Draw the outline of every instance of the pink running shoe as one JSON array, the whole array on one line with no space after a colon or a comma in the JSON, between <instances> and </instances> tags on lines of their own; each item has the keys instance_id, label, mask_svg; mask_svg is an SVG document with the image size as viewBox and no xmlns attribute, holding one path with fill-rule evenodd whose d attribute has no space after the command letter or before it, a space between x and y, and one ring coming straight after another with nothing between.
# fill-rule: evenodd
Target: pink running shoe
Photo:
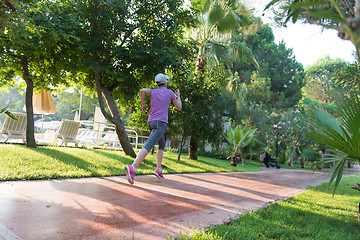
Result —
<instances>
[{"instance_id":1,"label":"pink running shoe","mask_svg":"<svg viewBox=\"0 0 360 240\"><path fill-rule=\"evenodd\" d=\"M162 173L163 172L160 172L157 168L154 173L154 175L160 179L164 179L164 177Z\"/></svg>"},{"instance_id":2,"label":"pink running shoe","mask_svg":"<svg viewBox=\"0 0 360 240\"><path fill-rule=\"evenodd\" d=\"M125 171L127 178L127 179L130 184L134 184L134 179L136 172L134 171L132 166L131 165L126 167L125 166Z\"/></svg>"}]
</instances>

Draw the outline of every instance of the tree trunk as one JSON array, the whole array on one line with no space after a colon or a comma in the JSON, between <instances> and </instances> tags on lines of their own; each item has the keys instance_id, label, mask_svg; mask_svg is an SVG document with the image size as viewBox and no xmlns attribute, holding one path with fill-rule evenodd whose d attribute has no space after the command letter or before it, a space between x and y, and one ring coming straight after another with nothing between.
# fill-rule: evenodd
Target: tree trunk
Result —
<instances>
[{"instance_id":1,"label":"tree trunk","mask_svg":"<svg viewBox=\"0 0 360 240\"><path fill-rule=\"evenodd\" d=\"M16 10L16 8L14 6L9 0L5 0L5 3L9 10L12 10L10 11L15 12Z\"/></svg>"},{"instance_id":2,"label":"tree trunk","mask_svg":"<svg viewBox=\"0 0 360 240\"><path fill-rule=\"evenodd\" d=\"M197 137L191 136L189 148L189 152L188 157L190 159L197 160L197 156L198 144L198 139Z\"/></svg>"},{"instance_id":3,"label":"tree trunk","mask_svg":"<svg viewBox=\"0 0 360 240\"><path fill-rule=\"evenodd\" d=\"M204 57L203 59L201 48L202 50L202 46L199 46L197 58L196 60L195 73L196 78L199 78L200 82L203 82L204 80L204 71L206 63L206 59ZM198 138L193 136L191 136L190 141L188 158L190 159L197 160L198 142Z\"/></svg>"},{"instance_id":4,"label":"tree trunk","mask_svg":"<svg viewBox=\"0 0 360 240\"><path fill-rule=\"evenodd\" d=\"M296 153L296 149L294 146L291 153L290 162L290 166L293 166L294 158L294 157Z\"/></svg>"},{"instance_id":5,"label":"tree trunk","mask_svg":"<svg viewBox=\"0 0 360 240\"><path fill-rule=\"evenodd\" d=\"M176 136L171 136L170 145L171 148L175 149L179 148L178 137Z\"/></svg>"},{"instance_id":6,"label":"tree trunk","mask_svg":"<svg viewBox=\"0 0 360 240\"><path fill-rule=\"evenodd\" d=\"M177 158L178 162L180 159L182 150L184 145L186 141L186 137L187 138L185 133L184 132L181 140L181 143L179 148L178 159Z\"/></svg>"},{"instance_id":7,"label":"tree trunk","mask_svg":"<svg viewBox=\"0 0 360 240\"><path fill-rule=\"evenodd\" d=\"M302 157L301 156L300 162L301 168L304 168L305 162L304 158Z\"/></svg>"},{"instance_id":8,"label":"tree trunk","mask_svg":"<svg viewBox=\"0 0 360 240\"><path fill-rule=\"evenodd\" d=\"M107 88L101 85L99 74L99 70L97 66L95 73L95 80L99 103L101 111L105 118L109 121L115 125L115 130L118 136L120 143L125 154L133 157L137 157L131 145L126 131L115 102L111 91ZM105 107L102 96L104 96L108 107L110 111L111 115L106 112Z\"/></svg>"},{"instance_id":9,"label":"tree trunk","mask_svg":"<svg viewBox=\"0 0 360 240\"><path fill-rule=\"evenodd\" d=\"M360 0L356 0L355 3L355 19L358 19L356 20L360 21ZM360 59L360 45L359 40L360 42L359 35L360 34L356 34L357 36L357 38L355 42L354 43L355 48L356 46L356 50L357 58ZM359 26L360 24L358 21L356 25L358 26L357 31L359 28Z\"/></svg>"},{"instance_id":10,"label":"tree trunk","mask_svg":"<svg viewBox=\"0 0 360 240\"><path fill-rule=\"evenodd\" d=\"M23 78L25 81L27 85L26 90L25 102L26 108L27 121L26 136L26 146L32 148L36 148L36 144L34 134L34 125L33 104L33 91L34 87L32 79L30 77L28 66L28 59L24 56L20 57L21 62L23 71Z\"/></svg>"}]
</instances>

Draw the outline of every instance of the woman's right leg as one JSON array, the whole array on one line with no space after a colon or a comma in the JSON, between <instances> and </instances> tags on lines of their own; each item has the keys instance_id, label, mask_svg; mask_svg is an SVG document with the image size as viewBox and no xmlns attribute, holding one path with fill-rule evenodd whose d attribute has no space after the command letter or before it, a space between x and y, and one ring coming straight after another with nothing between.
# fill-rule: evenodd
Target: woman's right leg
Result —
<instances>
[{"instance_id":1,"label":"woman's right leg","mask_svg":"<svg viewBox=\"0 0 360 240\"><path fill-rule=\"evenodd\" d=\"M165 147L165 138L163 134L162 135L159 140L158 142L159 146L157 153L157 168L160 169L161 169L162 162L163 158L163 155Z\"/></svg>"}]
</instances>

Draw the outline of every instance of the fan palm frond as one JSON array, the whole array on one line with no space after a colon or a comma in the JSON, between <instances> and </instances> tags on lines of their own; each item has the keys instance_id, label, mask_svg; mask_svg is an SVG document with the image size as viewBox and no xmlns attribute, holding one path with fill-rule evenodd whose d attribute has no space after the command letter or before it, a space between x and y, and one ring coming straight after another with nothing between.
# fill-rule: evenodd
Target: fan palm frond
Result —
<instances>
[{"instance_id":1,"label":"fan palm frond","mask_svg":"<svg viewBox=\"0 0 360 240\"><path fill-rule=\"evenodd\" d=\"M232 54L234 57L235 61L239 62L240 60L243 61L247 62L254 65L257 69L260 69L260 66L256 58L253 54L251 50L246 45L242 43L237 41L238 42L232 42L231 44Z\"/></svg>"},{"instance_id":2,"label":"fan palm frond","mask_svg":"<svg viewBox=\"0 0 360 240\"><path fill-rule=\"evenodd\" d=\"M349 99L346 100L347 104L342 104L342 106L340 110L341 111L340 118L341 119L344 126L350 133L355 135L357 136L359 135L360 117L360 102L359 98L356 94L352 94Z\"/></svg>"},{"instance_id":3,"label":"fan palm frond","mask_svg":"<svg viewBox=\"0 0 360 240\"><path fill-rule=\"evenodd\" d=\"M199 26L196 31L191 31L191 36L199 42L199 49L198 56L200 56L210 64L212 63L216 64L229 62L230 61L243 60L247 62L255 64L258 67L256 60L250 49L239 43L238 45L232 44L231 37L235 29L245 26L248 26L251 22L249 11L237 0L224 1L217 0L213 1L204 1L199 4L204 6L204 10L199 17Z\"/></svg>"},{"instance_id":4,"label":"fan palm frond","mask_svg":"<svg viewBox=\"0 0 360 240\"><path fill-rule=\"evenodd\" d=\"M345 166L349 162L356 161L360 162L360 100L356 94L352 94L350 97L339 105L340 113L339 121L325 111L317 107L312 106L309 112L309 115L311 120L317 128L317 132L314 131L306 133L307 137L325 145L329 146L333 149L330 157L325 159L322 163L326 162L335 164L330 173L331 177L329 185L336 179L334 190L334 194L342 177Z\"/></svg>"},{"instance_id":5,"label":"fan palm frond","mask_svg":"<svg viewBox=\"0 0 360 240\"><path fill-rule=\"evenodd\" d=\"M311 104L309 111L308 110L308 115L310 119L315 126L316 127L320 129L324 129L329 130L331 129L342 135L342 131L340 127L340 123L330 114L326 111L316 106L312 105Z\"/></svg>"},{"instance_id":6,"label":"fan palm frond","mask_svg":"<svg viewBox=\"0 0 360 240\"><path fill-rule=\"evenodd\" d=\"M209 51L208 57L209 56L210 56L214 58L217 63L226 62L228 62L229 61L231 57L229 49L230 48L226 45L222 44L218 42L213 41L209 41L207 44L207 48Z\"/></svg>"}]
</instances>

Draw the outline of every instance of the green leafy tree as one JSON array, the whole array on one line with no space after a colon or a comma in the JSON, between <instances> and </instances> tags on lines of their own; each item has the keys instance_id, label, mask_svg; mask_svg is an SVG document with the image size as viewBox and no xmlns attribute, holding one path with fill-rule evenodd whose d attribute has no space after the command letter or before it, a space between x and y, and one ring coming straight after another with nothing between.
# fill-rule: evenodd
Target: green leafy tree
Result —
<instances>
[{"instance_id":1,"label":"green leafy tree","mask_svg":"<svg viewBox=\"0 0 360 240\"><path fill-rule=\"evenodd\" d=\"M7 23L8 19L6 15L6 12L11 11L11 12L15 12L16 10L15 3L14 1L6 0L0 2L0 26L4 26Z\"/></svg>"},{"instance_id":2,"label":"green leafy tree","mask_svg":"<svg viewBox=\"0 0 360 240\"><path fill-rule=\"evenodd\" d=\"M342 86L352 88L359 90L360 82L360 68L359 64L355 63L352 63L341 69L335 73L335 77Z\"/></svg>"},{"instance_id":3,"label":"green leafy tree","mask_svg":"<svg viewBox=\"0 0 360 240\"><path fill-rule=\"evenodd\" d=\"M264 148L270 144L272 139L271 134L273 122L273 118L271 113L272 112L268 110L267 106L262 103L258 103L250 101L251 102L247 101L240 109L238 114L242 116L237 117L234 122L237 124L244 124L249 127L258 129L256 139L257 137L257 142L261 144Z\"/></svg>"},{"instance_id":4,"label":"green leafy tree","mask_svg":"<svg viewBox=\"0 0 360 240\"><path fill-rule=\"evenodd\" d=\"M270 102L271 96L271 78L261 77L259 72L254 72L250 80L251 81L246 84L247 91L246 98L249 102L261 103L266 104Z\"/></svg>"},{"instance_id":5,"label":"green leafy tree","mask_svg":"<svg viewBox=\"0 0 360 240\"><path fill-rule=\"evenodd\" d=\"M181 88L182 94L185 98L182 111L179 117L181 121L180 129L183 129L182 138L183 141L190 136L189 157L191 159L197 159L197 152L199 145L199 140L202 140L210 142L216 142L222 131L222 118L220 117L216 107L220 98L221 83L225 80L223 76L224 73L222 67L207 69L205 73L205 77L201 80L193 76L186 81L186 85L182 85Z\"/></svg>"},{"instance_id":6,"label":"green leafy tree","mask_svg":"<svg viewBox=\"0 0 360 240\"><path fill-rule=\"evenodd\" d=\"M305 114L303 109L301 112L299 109L289 109L281 114L281 119L277 124L278 128L281 127L281 134L278 135L278 141L281 141L286 149L290 150L289 165L293 167L293 162L294 162L297 151L308 145L309 145L309 141L305 136L305 134L308 130L309 132L310 124Z\"/></svg>"},{"instance_id":7,"label":"green leafy tree","mask_svg":"<svg viewBox=\"0 0 360 240\"><path fill-rule=\"evenodd\" d=\"M238 77L237 71L228 83L226 95L231 97L234 103L230 102L226 108L226 116L230 118L234 124L244 124L249 127L258 129L255 146L267 146L270 138L270 133L273 129L268 126L272 125L271 117L269 109L272 109L264 103L268 103L271 95L270 88L270 79L261 77L258 72L254 72L250 80L247 84Z\"/></svg>"},{"instance_id":8,"label":"green leafy tree","mask_svg":"<svg viewBox=\"0 0 360 240\"><path fill-rule=\"evenodd\" d=\"M0 85L8 85L15 81L15 76L21 76L26 83L26 91L25 98L27 118L26 143L27 147L36 147L34 135L34 121L32 100L34 88L40 89L48 87L50 83L54 85L61 79L61 71L59 62L63 61L58 50L58 45L53 43L60 42L64 33L62 23L57 16L53 15L51 9L54 5L54 1L37 1L5 1L5 6L1 0L0 11L2 24L0 27Z\"/></svg>"},{"instance_id":9,"label":"green leafy tree","mask_svg":"<svg viewBox=\"0 0 360 240\"><path fill-rule=\"evenodd\" d=\"M260 67L259 69L245 62L233 64L232 71L235 71L234 78L229 82L229 86L232 93L237 104L237 114L231 116L236 124L245 124L250 127L258 129L257 140L263 147L270 148L274 141L272 131L277 118L276 115L297 104L302 97L301 90L305 83L304 79L305 73L302 65L295 60L291 49L287 49L284 43L276 44L274 41L274 35L270 27L262 23L260 19L256 19L252 26L253 32L243 36L242 40L251 50L256 57ZM275 148L280 146L280 144L276 144Z\"/></svg>"},{"instance_id":10,"label":"green leafy tree","mask_svg":"<svg viewBox=\"0 0 360 240\"><path fill-rule=\"evenodd\" d=\"M274 39L274 35L270 26L262 24L261 21L256 21L256 31L252 34L245 35L242 41L249 47L256 58L260 66L258 73L258 77L263 78L270 79L270 98L264 103L278 109L285 110L296 105L302 96L301 89L305 84L305 72L301 63L298 63L293 55L292 49L287 48L284 42L275 43ZM239 75L242 82L249 84L255 71L258 71L253 66L246 63L241 63L234 65L233 70L239 72Z\"/></svg>"},{"instance_id":11,"label":"green leafy tree","mask_svg":"<svg viewBox=\"0 0 360 240\"><path fill-rule=\"evenodd\" d=\"M0 65L2 66L0 69L0 85L6 85L12 81L16 73L22 75L27 84L26 101L32 105L32 99L33 83L30 76L28 62L27 58L35 51L33 45L32 52L28 46L35 43L28 37L32 34L27 30L31 25L25 16L24 10L20 6L16 7L8 1L4 4L1 0L1 12L0 43L1 48L0 53ZM34 124L32 112L32 106L26 111L29 112L27 121L26 142L27 146L32 147L36 147L34 135ZM29 42L25 41L29 38Z\"/></svg>"},{"instance_id":12,"label":"green leafy tree","mask_svg":"<svg viewBox=\"0 0 360 240\"><path fill-rule=\"evenodd\" d=\"M73 1L75 12L80 22L77 37L79 38L77 56L73 61L78 65L76 70L85 73L85 79L80 79L80 83L90 88L96 88L100 107L105 118L116 126L116 131L123 149L127 155L136 156L129 142L126 131L117 106L117 101L125 104L132 100L140 88L149 85L156 74L168 67L176 67L181 60L181 56L187 53L181 42L183 26L192 22L192 18L188 11L182 8L183 2L179 0L151 1L115 1L94 0L90 1Z\"/></svg>"},{"instance_id":13,"label":"green leafy tree","mask_svg":"<svg viewBox=\"0 0 360 240\"><path fill-rule=\"evenodd\" d=\"M350 87L342 88L338 81L335 77L337 72L349 65L344 61L340 59L334 59L334 60L327 56L327 57L320 59L312 65L306 69L306 84L303 89L304 96L317 101L320 103L324 102L326 103L335 102L339 102L343 97L345 93L351 91Z\"/></svg>"}]
</instances>

